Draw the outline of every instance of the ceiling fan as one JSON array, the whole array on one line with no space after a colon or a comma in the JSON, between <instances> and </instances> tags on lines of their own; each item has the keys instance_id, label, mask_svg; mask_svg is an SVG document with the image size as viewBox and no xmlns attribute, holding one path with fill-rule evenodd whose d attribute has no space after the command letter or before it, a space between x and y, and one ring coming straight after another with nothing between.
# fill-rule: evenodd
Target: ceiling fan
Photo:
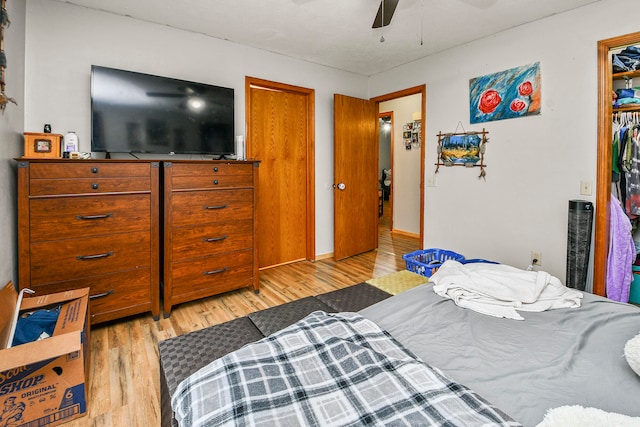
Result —
<instances>
[{"instance_id":1,"label":"ceiling fan","mask_svg":"<svg viewBox=\"0 0 640 427\"><path fill-rule=\"evenodd\" d=\"M398 0L381 0L377 13L372 25L372 28L380 28L389 25L398 4Z\"/></svg>"}]
</instances>

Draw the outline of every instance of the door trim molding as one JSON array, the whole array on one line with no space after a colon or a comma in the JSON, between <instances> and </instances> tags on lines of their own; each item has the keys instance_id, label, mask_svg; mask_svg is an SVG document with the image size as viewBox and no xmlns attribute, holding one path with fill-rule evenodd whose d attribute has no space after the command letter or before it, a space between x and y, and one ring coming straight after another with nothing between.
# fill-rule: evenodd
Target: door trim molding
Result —
<instances>
[{"instance_id":1,"label":"door trim molding","mask_svg":"<svg viewBox=\"0 0 640 427\"><path fill-rule=\"evenodd\" d=\"M245 76L245 135L246 151L247 158L251 158L251 137L250 133L251 113L250 109L251 101L251 87L261 88L269 90L275 90L303 95L306 99L307 144L306 159L307 172L306 183L307 194L306 207L307 211L306 224L306 260L311 261L315 260L315 247L316 243L315 230L315 90L313 89L281 83L248 76Z\"/></svg>"},{"instance_id":2,"label":"door trim molding","mask_svg":"<svg viewBox=\"0 0 640 427\"><path fill-rule=\"evenodd\" d=\"M598 41L598 120L597 143L597 160L596 169L597 173L596 188L594 252L593 293L606 297L606 282L609 239L609 205L611 198L611 174L612 152L611 140L612 136L612 105L611 101L612 81L612 61L609 53L613 49L640 42L640 32L620 36Z\"/></svg>"},{"instance_id":3,"label":"door trim molding","mask_svg":"<svg viewBox=\"0 0 640 427\"><path fill-rule=\"evenodd\" d=\"M378 104L382 102L404 97L410 95L421 94L421 135L420 164L420 247L422 248L424 244L424 197L425 163L425 150L426 142L425 138L426 124L426 84L416 86L372 98L370 99Z\"/></svg>"},{"instance_id":4,"label":"door trim molding","mask_svg":"<svg viewBox=\"0 0 640 427\"><path fill-rule=\"evenodd\" d=\"M391 116L392 130L390 133L390 161L391 167L393 170L394 162L394 142L395 124L394 111L388 111L386 112L378 113L379 120L381 117ZM389 196L389 211L390 209L389 220L390 224L389 225L390 231L393 232L393 191L394 187L393 183L394 179L393 173L391 176L391 180ZM377 170L381 171L380 164L380 159L378 158Z\"/></svg>"}]
</instances>

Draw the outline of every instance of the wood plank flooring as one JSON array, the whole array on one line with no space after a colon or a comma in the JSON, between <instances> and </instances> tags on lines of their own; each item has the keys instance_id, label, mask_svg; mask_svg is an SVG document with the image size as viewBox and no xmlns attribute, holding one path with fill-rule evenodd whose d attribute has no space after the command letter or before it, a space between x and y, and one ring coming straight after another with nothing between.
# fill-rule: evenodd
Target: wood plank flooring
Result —
<instances>
[{"instance_id":1,"label":"wood plank flooring","mask_svg":"<svg viewBox=\"0 0 640 427\"><path fill-rule=\"evenodd\" d=\"M379 246L376 250L336 262L332 258L313 262L299 262L263 270L260 275L260 292L257 296L251 289L247 288L200 300L179 305L173 308L170 318L154 321L150 315L142 315L106 324L96 325L91 331L91 366L87 416L65 424L66 427L160 426L160 399L158 341L217 324L263 309L301 298L335 290L370 279L405 269L405 264L401 257L405 253L419 249L418 239L391 233L389 229L387 201L379 229Z\"/></svg>"}]
</instances>

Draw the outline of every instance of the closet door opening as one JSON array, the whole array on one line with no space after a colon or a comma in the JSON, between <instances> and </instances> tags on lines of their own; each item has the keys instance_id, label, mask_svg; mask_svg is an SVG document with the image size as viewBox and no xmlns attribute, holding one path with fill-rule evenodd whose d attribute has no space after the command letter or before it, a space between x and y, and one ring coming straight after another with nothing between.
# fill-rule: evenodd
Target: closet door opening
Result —
<instances>
[{"instance_id":1,"label":"closet door opening","mask_svg":"<svg viewBox=\"0 0 640 427\"><path fill-rule=\"evenodd\" d=\"M612 65L612 52L627 46L640 44L640 32L630 34L599 41L598 46L598 143L596 197L596 207L594 249L593 293L606 296L608 253L610 235L609 231L610 221L610 207L612 187L612 164L613 152L612 148L614 111L612 103L612 94L614 89ZM639 107L630 107L628 108L616 109L615 113L640 111ZM640 82L640 71L630 74L630 77L636 77Z\"/></svg>"},{"instance_id":2,"label":"closet door opening","mask_svg":"<svg viewBox=\"0 0 640 427\"><path fill-rule=\"evenodd\" d=\"M393 112L379 113L379 158L378 165L379 191L381 199L379 202L379 225L391 230L393 227L393 185L392 172L393 158L394 136L394 127Z\"/></svg>"}]
</instances>

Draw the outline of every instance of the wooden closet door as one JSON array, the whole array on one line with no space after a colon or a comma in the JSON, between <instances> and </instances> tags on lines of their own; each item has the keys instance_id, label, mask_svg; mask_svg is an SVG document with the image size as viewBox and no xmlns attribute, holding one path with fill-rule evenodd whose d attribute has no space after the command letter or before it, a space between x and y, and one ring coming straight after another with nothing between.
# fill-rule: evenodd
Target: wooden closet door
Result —
<instances>
[{"instance_id":1,"label":"wooden closet door","mask_svg":"<svg viewBox=\"0 0 640 427\"><path fill-rule=\"evenodd\" d=\"M308 125L307 120L307 97L302 94L251 86L251 93L249 133L251 137L249 142L248 153L252 158L260 161L259 187L257 211L258 223L258 255L260 268L278 265L306 259L307 243L307 158Z\"/></svg>"}]
</instances>

